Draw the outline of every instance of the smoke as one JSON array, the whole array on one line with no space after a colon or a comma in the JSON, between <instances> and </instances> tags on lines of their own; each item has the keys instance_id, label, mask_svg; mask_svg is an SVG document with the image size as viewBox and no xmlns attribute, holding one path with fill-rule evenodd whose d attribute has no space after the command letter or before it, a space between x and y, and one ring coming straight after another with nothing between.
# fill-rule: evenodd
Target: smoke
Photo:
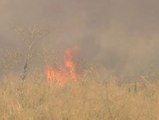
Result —
<instances>
[{"instance_id":1,"label":"smoke","mask_svg":"<svg viewBox=\"0 0 159 120\"><path fill-rule=\"evenodd\" d=\"M49 26L50 31L48 36L43 39L36 47L39 49L43 47L50 49L65 49L77 45L80 47L80 54L76 58L78 63L82 64L83 68L87 68L91 66L105 67L107 69L113 71L116 75L125 76L130 76L143 74L147 72L147 71L156 72L159 70L159 59L158 55L159 53L158 42L159 21L158 23L159 15L159 6L158 8L159 0L90 0L61 0L63 1L55 0L50 1L48 0L0 0L0 12L1 16L0 25L1 25L0 32L1 32L0 45L2 47L21 47L22 43L21 39L14 33L12 27L15 26L24 26L28 27L32 25L38 24L42 26Z\"/></svg>"}]
</instances>

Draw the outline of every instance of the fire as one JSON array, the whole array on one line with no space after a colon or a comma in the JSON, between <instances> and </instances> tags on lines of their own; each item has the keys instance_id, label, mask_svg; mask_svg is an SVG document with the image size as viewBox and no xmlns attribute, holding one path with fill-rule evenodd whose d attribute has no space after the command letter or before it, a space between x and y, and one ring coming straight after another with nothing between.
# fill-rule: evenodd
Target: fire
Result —
<instances>
[{"instance_id":1,"label":"fire","mask_svg":"<svg viewBox=\"0 0 159 120\"><path fill-rule=\"evenodd\" d=\"M75 64L73 58L73 50L69 48L69 50L68 48L65 52L65 67L66 69L69 73L70 77L74 80L76 80L77 77L75 69Z\"/></svg>"},{"instance_id":2,"label":"fire","mask_svg":"<svg viewBox=\"0 0 159 120\"><path fill-rule=\"evenodd\" d=\"M76 65L74 61L74 48L69 48L65 50L64 63L64 70L62 71L49 67L47 67L47 78L49 83L51 82L52 84L52 82L56 83L60 85L64 85L67 82L71 80L73 81L77 81Z\"/></svg>"}]
</instances>

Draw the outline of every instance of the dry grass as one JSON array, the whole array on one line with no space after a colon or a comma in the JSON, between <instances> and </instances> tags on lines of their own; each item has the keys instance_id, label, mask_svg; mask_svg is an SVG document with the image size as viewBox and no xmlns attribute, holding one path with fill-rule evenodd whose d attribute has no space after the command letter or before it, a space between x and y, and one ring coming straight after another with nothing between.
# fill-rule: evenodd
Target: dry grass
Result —
<instances>
[{"instance_id":1,"label":"dry grass","mask_svg":"<svg viewBox=\"0 0 159 120\"><path fill-rule=\"evenodd\" d=\"M45 81L31 80L27 80L22 83L18 79L12 77L1 81L0 86L0 120L159 120L159 93L156 88L149 87L145 88L139 85L138 91L134 90L133 85L119 85L115 82L104 83L104 84L94 80L88 80L90 81L85 80L75 83L69 83L63 87L53 85L50 87Z\"/></svg>"}]
</instances>

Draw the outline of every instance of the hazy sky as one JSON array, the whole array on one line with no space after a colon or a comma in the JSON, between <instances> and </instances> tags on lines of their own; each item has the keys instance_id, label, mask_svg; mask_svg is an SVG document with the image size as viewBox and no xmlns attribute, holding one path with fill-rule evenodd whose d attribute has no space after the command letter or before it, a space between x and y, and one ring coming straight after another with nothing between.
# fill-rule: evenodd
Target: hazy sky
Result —
<instances>
[{"instance_id":1,"label":"hazy sky","mask_svg":"<svg viewBox=\"0 0 159 120\"><path fill-rule=\"evenodd\" d=\"M48 24L53 26L51 27L58 27L67 28L71 29L72 26L77 27L83 29L93 29L102 27L106 27L111 24L115 23L120 24L124 27L132 32L151 32L159 30L159 21L158 23L159 15L159 6L158 8L159 0L59 0L4 0L0 0L0 12L1 18L0 22L1 26L1 30L2 32L7 29L10 24L15 24L20 23L25 25L32 24Z\"/></svg>"}]
</instances>

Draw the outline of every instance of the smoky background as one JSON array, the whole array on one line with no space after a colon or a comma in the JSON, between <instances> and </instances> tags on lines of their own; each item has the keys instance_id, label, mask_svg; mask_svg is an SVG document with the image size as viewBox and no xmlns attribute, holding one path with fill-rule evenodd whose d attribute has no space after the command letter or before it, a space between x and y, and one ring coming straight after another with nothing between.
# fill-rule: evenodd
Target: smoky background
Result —
<instances>
[{"instance_id":1,"label":"smoky background","mask_svg":"<svg viewBox=\"0 0 159 120\"><path fill-rule=\"evenodd\" d=\"M80 52L75 55L75 60L77 64L78 72L93 66L99 70L103 68L122 78L131 79L138 76L147 74L155 79L158 79L159 61L159 50L158 46L159 42L158 38L159 24L158 20L159 18L159 10L158 6L159 2L156 0L88 0L47 0L1 0L0 3L0 33L1 61L1 72L4 68L5 64L4 56L6 55L6 50L11 53L15 51L20 52L19 57L15 57L15 61L20 58L20 63L16 65L12 69L21 71L22 67L23 67L27 51L27 48L23 39L26 38L28 41L30 33L24 35L15 33L15 29L19 29L25 32L26 31L33 26L40 26L36 28L42 30L42 34L46 32L45 36L41 38L37 38L37 42L35 43L32 51L33 55L31 63L32 71L37 67L41 67L42 70L47 62L53 66L61 67L63 60L63 51L67 48L75 46L79 46ZM14 63L12 58L8 63ZM54 61L56 61L58 65L53 65Z\"/></svg>"}]
</instances>

